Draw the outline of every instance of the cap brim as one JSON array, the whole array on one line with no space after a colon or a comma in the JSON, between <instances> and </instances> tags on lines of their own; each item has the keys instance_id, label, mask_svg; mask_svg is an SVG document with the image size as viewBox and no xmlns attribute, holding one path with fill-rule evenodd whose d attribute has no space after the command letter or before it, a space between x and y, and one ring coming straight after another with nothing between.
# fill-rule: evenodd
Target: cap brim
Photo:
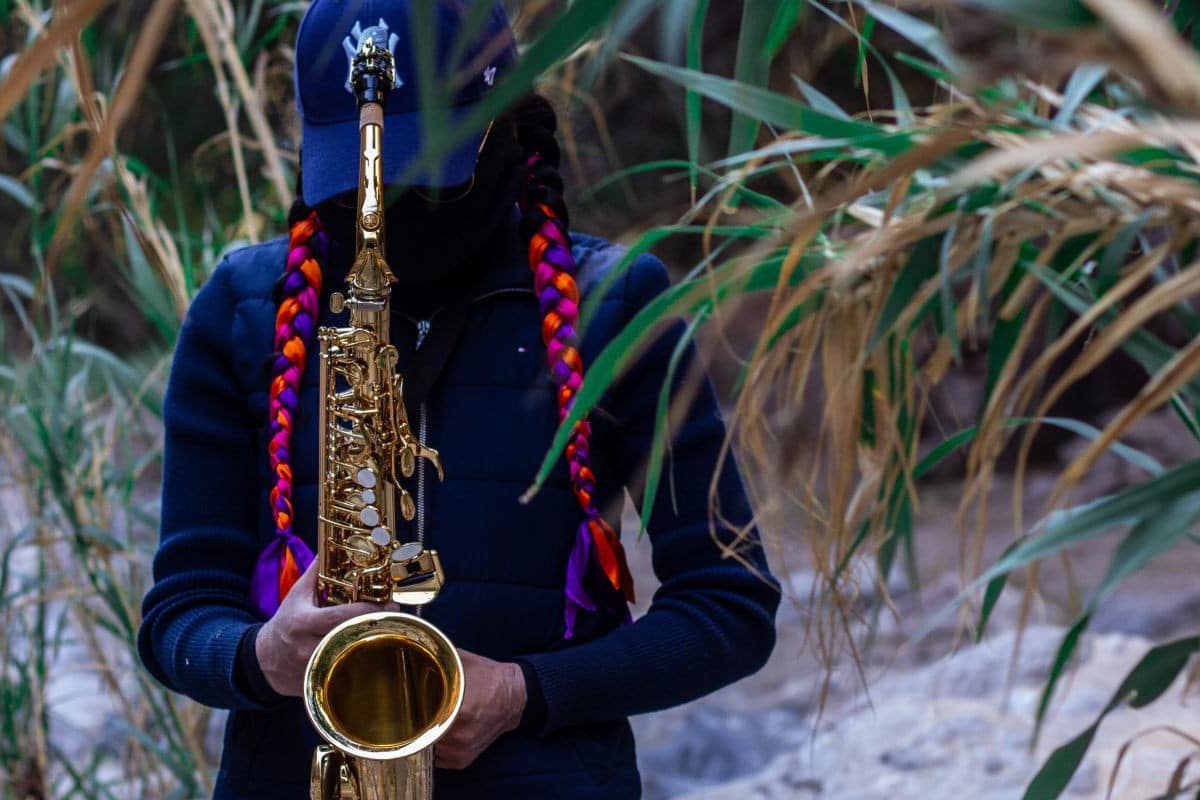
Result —
<instances>
[{"instance_id":1,"label":"cap brim","mask_svg":"<svg viewBox=\"0 0 1200 800\"><path fill-rule=\"evenodd\" d=\"M451 151L440 165L422 165L414 175L411 171L426 153L420 113L384 115L384 138L383 167L385 184L397 184L403 177L405 184L423 187L441 187L458 186L468 181L474 171L484 131L473 132ZM301 155L303 201L310 207L341 193L357 190L359 179L360 137L358 120L348 120L329 124L303 123L302 156ZM450 122L452 129L475 109L474 105L450 108Z\"/></svg>"}]
</instances>

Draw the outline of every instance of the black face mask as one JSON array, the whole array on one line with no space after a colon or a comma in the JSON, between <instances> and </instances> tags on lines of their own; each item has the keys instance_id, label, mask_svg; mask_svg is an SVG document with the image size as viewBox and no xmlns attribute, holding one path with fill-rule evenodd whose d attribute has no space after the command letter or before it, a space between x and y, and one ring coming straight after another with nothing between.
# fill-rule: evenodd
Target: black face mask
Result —
<instances>
[{"instance_id":1,"label":"black face mask","mask_svg":"<svg viewBox=\"0 0 1200 800\"><path fill-rule=\"evenodd\" d=\"M480 156L472 182L464 186L433 189L409 189L388 200L385 213L387 260L397 278L398 286L413 289L443 287L464 278L479 261L476 257L512 220L513 207L519 196L524 155L508 127L497 121ZM328 233L352 253L355 240L355 195L348 193L328 200L318 206L317 211Z\"/></svg>"}]
</instances>

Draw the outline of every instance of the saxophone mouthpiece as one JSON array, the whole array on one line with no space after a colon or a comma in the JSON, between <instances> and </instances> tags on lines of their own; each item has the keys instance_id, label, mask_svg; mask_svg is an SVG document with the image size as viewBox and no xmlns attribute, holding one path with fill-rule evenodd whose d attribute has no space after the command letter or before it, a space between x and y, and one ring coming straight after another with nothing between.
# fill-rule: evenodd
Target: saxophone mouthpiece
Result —
<instances>
[{"instance_id":1,"label":"saxophone mouthpiece","mask_svg":"<svg viewBox=\"0 0 1200 800\"><path fill-rule=\"evenodd\" d=\"M398 84L392 49L396 36L383 26L372 26L361 32L359 45L352 62L351 83L360 106L367 103L377 103L384 106L387 93Z\"/></svg>"}]
</instances>

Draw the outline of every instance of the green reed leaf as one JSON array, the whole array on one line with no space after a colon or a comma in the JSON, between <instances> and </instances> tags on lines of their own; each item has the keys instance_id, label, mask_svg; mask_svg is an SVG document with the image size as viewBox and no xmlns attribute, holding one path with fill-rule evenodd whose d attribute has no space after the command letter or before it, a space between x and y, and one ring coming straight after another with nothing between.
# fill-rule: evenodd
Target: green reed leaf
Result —
<instances>
[{"instance_id":1,"label":"green reed leaf","mask_svg":"<svg viewBox=\"0 0 1200 800\"><path fill-rule=\"evenodd\" d=\"M661 63L626 54L625 59L651 73L672 81L754 119L787 129L833 139L846 139L855 147L888 155L897 155L909 149L912 143L910 135L905 132L890 132L879 126L859 121L839 119L819 112L799 100L760 87L744 84L734 80Z\"/></svg>"},{"instance_id":2,"label":"green reed leaf","mask_svg":"<svg viewBox=\"0 0 1200 800\"><path fill-rule=\"evenodd\" d=\"M1078 768L1102 721L1111 711L1124 704L1134 708L1142 708L1160 697L1172 684L1200 647L1200 636L1192 636L1152 647L1126 676L1106 707L1092 724L1074 738L1054 751L1031 781L1023 796L1023 800L1056 800L1066 788Z\"/></svg>"},{"instance_id":3,"label":"green reed leaf","mask_svg":"<svg viewBox=\"0 0 1200 800\"><path fill-rule=\"evenodd\" d=\"M962 62L949 46L941 31L927 22L896 8L867 0L855 1L869 11L877 20L925 51L953 73L961 74L965 71Z\"/></svg>"},{"instance_id":4,"label":"green reed leaf","mask_svg":"<svg viewBox=\"0 0 1200 800\"><path fill-rule=\"evenodd\" d=\"M1077 110L1108 73L1109 67L1103 64L1085 63L1076 68L1072 74L1063 93L1063 101L1054 118L1055 123L1065 126L1072 120Z\"/></svg>"},{"instance_id":5,"label":"green reed leaf","mask_svg":"<svg viewBox=\"0 0 1200 800\"><path fill-rule=\"evenodd\" d=\"M770 64L775 52L765 46L776 18L793 0L758 0L743 5L734 73L734 79L743 85L766 88L769 82ZM736 110L731 121L729 155L736 155L754 146L760 122L757 118Z\"/></svg>"},{"instance_id":6,"label":"green reed leaf","mask_svg":"<svg viewBox=\"0 0 1200 800\"><path fill-rule=\"evenodd\" d=\"M40 210L40 206L27 186L12 176L6 175L0 175L0 192L8 196L27 210Z\"/></svg>"},{"instance_id":7,"label":"green reed leaf","mask_svg":"<svg viewBox=\"0 0 1200 800\"><path fill-rule=\"evenodd\" d=\"M848 121L853 118L831 99L815 87L796 76L792 77L805 99L812 108L828 116L839 119Z\"/></svg>"},{"instance_id":8,"label":"green reed leaf","mask_svg":"<svg viewBox=\"0 0 1200 800\"><path fill-rule=\"evenodd\" d=\"M653 510L665 462L665 454L670 435L670 408L674 383L679 364L692 347L692 343L700 327L708 320L709 309L701 308L684 330L671 355L657 401L651 450L648 457L640 517L639 536L644 533Z\"/></svg>"},{"instance_id":9,"label":"green reed leaf","mask_svg":"<svg viewBox=\"0 0 1200 800\"><path fill-rule=\"evenodd\" d=\"M668 225L653 228L640 235L638 239L626 249L621 259L612 265L598 284L590 290L584 298L580 312L580 329L585 330L593 318L603 297L607 296L619 280L623 279L630 266L641 256L651 251L655 245L677 235L703 235L708 232L721 238L742 239L761 239L771 234L770 230L753 226L716 226L710 230L700 225Z\"/></svg>"},{"instance_id":10,"label":"green reed leaf","mask_svg":"<svg viewBox=\"0 0 1200 800\"><path fill-rule=\"evenodd\" d=\"M680 317L690 317L704 307L716 308L730 299L750 293L772 290L779 281L783 260L783 255L748 266L734 261L703 276L675 285L658 295L636 314L606 346L593 363L568 415L563 420L532 484L521 499L525 503L540 489L563 451L575 424L589 413L605 392L625 371L665 326ZM791 285L796 285L825 260L821 255L807 254L791 275Z\"/></svg>"}]
</instances>

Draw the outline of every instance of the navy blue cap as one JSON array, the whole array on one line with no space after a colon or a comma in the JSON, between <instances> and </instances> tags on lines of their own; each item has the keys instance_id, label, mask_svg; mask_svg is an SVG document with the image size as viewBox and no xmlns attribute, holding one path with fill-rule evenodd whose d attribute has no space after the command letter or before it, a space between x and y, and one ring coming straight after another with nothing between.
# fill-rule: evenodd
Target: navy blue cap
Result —
<instances>
[{"instance_id":1,"label":"navy blue cap","mask_svg":"<svg viewBox=\"0 0 1200 800\"><path fill-rule=\"evenodd\" d=\"M296 101L302 124L302 195L310 207L340 193L357 189L360 151L359 113L349 82L350 63L362 32L372 27L386 28L388 41L395 58L397 84L386 96L383 163L385 183L396 183L424 154L416 44L417 22L409 12L420 0L314 0L301 22L296 39L295 60ZM435 85L455 89L447 111L452 127L468 115L516 58L515 41L500 0L422 0L431 7L435 39L433 59L436 68ZM434 169L424 169L406 182L421 186L454 186L467 182L473 173L484 132L482 127L469 135Z\"/></svg>"}]
</instances>

